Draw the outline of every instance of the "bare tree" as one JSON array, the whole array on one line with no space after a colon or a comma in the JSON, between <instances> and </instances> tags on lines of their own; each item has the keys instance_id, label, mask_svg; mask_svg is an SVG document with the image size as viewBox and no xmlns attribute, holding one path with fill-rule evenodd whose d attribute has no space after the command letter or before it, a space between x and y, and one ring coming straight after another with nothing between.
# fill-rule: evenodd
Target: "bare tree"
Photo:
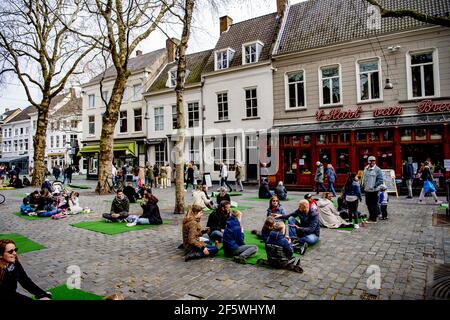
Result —
<instances>
[{"instance_id":1,"label":"bare tree","mask_svg":"<svg viewBox=\"0 0 450 320\"><path fill-rule=\"evenodd\" d=\"M155 0L85 0L89 12L94 16L98 26L97 30L99 34L95 35L86 33L80 34L94 43L102 51L104 56L110 59L116 72L114 83L109 101L105 101L106 109L102 119L102 128L100 140L99 171L96 193L110 193L109 186L106 182L111 175L113 152L113 139L114 129L118 120L119 113L124 91L130 72L127 67L131 54L142 41L148 38L161 22L168 12L174 5L175 1Z\"/></svg>"},{"instance_id":2,"label":"bare tree","mask_svg":"<svg viewBox=\"0 0 450 320\"><path fill-rule=\"evenodd\" d=\"M78 67L86 56L93 50L94 46L80 43L69 28L76 28L78 15L83 8L81 1L55 0L4 0L0 8L0 55L2 59L0 70L0 76L3 78L9 74L14 74L18 78L25 90L29 103L36 108L38 112L37 129L33 139L34 149L34 168L32 180L32 186L40 186L44 179L44 169L45 146L49 107L51 102L64 88L70 76L79 72ZM42 96L39 101L33 100L30 90L32 85L39 89Z\"/></svg>"},{"instance_id":3,"label":"bare tree","mask_svg":"<svg viewBox=\"0 0 450 320\"><path fill-rule=\"evenodd\" d=\"M444 17L421 13L420 11L411 9L398 9L394 10L388 9L380 4L379 0L365 0L370 4L377 7L380 11L380 15L384 18L389 17L399 18L400 17L410 17L419 21L432 24L439 25L446 27L450 27L449 13L447 11L447 17Z\"/></svg>"}]
</instances>

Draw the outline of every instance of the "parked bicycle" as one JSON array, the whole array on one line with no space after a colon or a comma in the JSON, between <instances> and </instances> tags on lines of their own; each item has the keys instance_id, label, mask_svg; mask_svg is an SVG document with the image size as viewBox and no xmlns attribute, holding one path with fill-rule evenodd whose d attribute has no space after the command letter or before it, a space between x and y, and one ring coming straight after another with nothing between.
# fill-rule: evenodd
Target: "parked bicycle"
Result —
<instances>
[{"instance_id":1,"label":"parked bicycle","mask_svg":"<svg viewBox=\"0 0 450 320\"><path fill-rule=\"evenodd\" d=\"M3 204L5 202L6 198L3 194L0 194L0 204Z\"/></svg>"},{"instance_id":2,"label":"parked bicycle","mask_svg":"<svg viewBox=\"0 0 450 320\"><path fill-rule=\"evenodd\" d=\"M110 193L112 192L116 193L119 190L123 190L124 186L123 181L119 179L115 179L117 180L112 182L114 183L111 184L110 179L112 178L106 177L104 181L105 185L107 185Z\"/></svg>"}]
</instances>

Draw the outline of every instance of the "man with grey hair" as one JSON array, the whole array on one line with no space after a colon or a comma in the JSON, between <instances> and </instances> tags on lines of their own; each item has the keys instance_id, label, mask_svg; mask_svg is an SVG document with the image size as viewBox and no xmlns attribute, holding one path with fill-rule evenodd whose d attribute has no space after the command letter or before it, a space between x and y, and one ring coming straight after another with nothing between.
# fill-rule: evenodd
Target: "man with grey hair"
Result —
<instances>
[{"instance_id":1,"label":"man with grey hair","mask_svg":"<svg viewBox=\"0 0 450 320\"><path fill-rule=\"evenodd\" d=\"M378 197L379 187L384 183L382 171L376 164L376 159L373 155L368 158L369 164L365 168L363 174L362 183L365 193L366 205L368 209L369 213L369 222L377 222L377 218L379 213L378 202Z\"/></svg>"}]
</instances>

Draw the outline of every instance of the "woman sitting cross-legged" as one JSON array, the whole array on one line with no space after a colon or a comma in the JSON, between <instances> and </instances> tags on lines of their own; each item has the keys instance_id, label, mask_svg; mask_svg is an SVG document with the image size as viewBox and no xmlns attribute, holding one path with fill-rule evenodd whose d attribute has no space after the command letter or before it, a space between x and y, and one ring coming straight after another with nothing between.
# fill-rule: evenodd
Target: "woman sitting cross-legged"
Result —
<instances>
[{"instance_id":1,"label":"woman sitting cross-legged","mask_svg":"<svg viewBox=\"0 0 450 320\"><path fill-rule=\"evenodd\" d=\"M17 282L26 290L35 296L36 299L43 300L51 300L51 294L43 290L39 287L29 278L17 257L17 253L18 249L13 241L5 239L0 241L0 301L10 300L23 302L32 300L31 298L17 292Z\"/></svg>"},{"instance_id":2,"label":"woman sitting cross-legged","mask_svg":"<svg viewBox=\"0 0 450 320\"><path fill-rule=\"evenodd\" d=\"M43 188L40 193L41 195L39 199L39 203L37 209L36 208L37 216L42 217L50 217L56 214L62 213L62 209L56 207L54 203L54 200L52 196L47 188Z\"/></svg>"},{"instance_id":3,"label":"woman sitting cross-legged","mask_svg":"<svg viewBox=\"0 0 450 320\"><path fill-rule=\"evenodd\" d=\"M202 229L200 223L201 218L203 214L203 210L200 206L194 205L189 208L189 209L184 218L183 223L183 244L186 254L185 261L193 260L194 259L198 259L209 256L214 256L219 250L209 241L200 241L199 237L207 231Z\"/></svg>"},{"instance_id":4,"label":"woman sitting cross-legged","mask_svg":"<svg viewBox=\"0 0 450 320\"><path fill-rule=\"evenodd\" d=\"M339 212L331 200L334 195L330 192L325 192L322 199L317 202L320 224L324 226L331 229L335 229L343 227L353 227L353 224L347 222L341 218Z\"/></svg>"},{"instance_id":5,"label":"woman sitting cross-legged","mask_svg":"<svg viewBox=\"0 0 450 320\"><path fill-rule=\"evenodd\" d=\"M266 219L261 231L253 230L252 229L251 233L257 235L258 238L264 241L265 244L270 234L273 229L275 223L275 219L271 216L268 216Z\"/></svg>"},{"instance_id":6,"label":"woman sitting cross-legged","mask_svg":"<svg viewBox=\"0 0 450 320\"><path fill-rule=\"evenodd\" d=\"M290 239L285 237L285 233L286 229L284 222L279 221L275 223L274 227L269 236L265 247L268 259L269 260L258 260L258 264L267 264L275 268L280 268L290 270L301 273L304 271L300 266L300 257L293 257L294 248L293 247Z\"/></svg>"},{"instance_id":7,"label":"woman sitting cross-legged","mask_svg":"<svg viewBox=\"0 0 450 320\"><path fill-rule=\"evenodd\" d=\"M227 189L224 187L220 187L219 190L219 194L217 195L215 207L219 207L222 202L223 201L227 201L231 203L231 199L229 194L227 193Z\"/></svg>"},{"instance_id":8,"label":"woman sitting cross-legged","mask_svg":"<svg viewBox=\"0 0 450 320\"><path fill-rule=\"evenodd\" d=\"M208 208L212 209L213 207L214 209L213 201L209 200L206 196L205 192L203 190L202 185L197 185L196 189L192 194L193 198L192 203L192 205L198 205L202 207L203 209Z\"/></svg>"},{"instance_id":9,"label":"woman sitting cross-legged","mask_svg":"<svg viewBox=\"0 0 450 320\"><path fill-rule=\"evenodd\" d=\"M144 202L141 206L143 210L143 214L140 216L134 215L130 215L127 219L127 226L130 227L137 225L158 225L163 223L160 213L158 205L158 199L154 195L150 193L146 193L144 196Z\"/></svg>"},{"instance_id":10,"label":"woman sitting cross-legged","mask_svg":"<svg viewBox=\"0 0 450 320\"><path fill-rule=\"evenodd\" d=\"M285 208L284 208L280 202L278 197L275 195L273 196L272 196L269 202L269 207L267 210L267 216L275 217L275 216L280 214L282 215L286 214ZM279 219L275 219L275 221L279 221Z\"/></svg>"},{"instance_id":11,"label":"woman sitting cross-legged","mask_svg":"<svg viewBox=\"0 0 450 320\"><path fill-rule=\"evenodd\" d=\"M239 210L234 210L227 221L227 225L224 231L223 238L223 246L225 255L229 257L233 257L234 262L245 264L248 257L255 254L258 250L257 245L245 245L243 228L241 224L242 214Z\"/></svg>"}]
</instances>

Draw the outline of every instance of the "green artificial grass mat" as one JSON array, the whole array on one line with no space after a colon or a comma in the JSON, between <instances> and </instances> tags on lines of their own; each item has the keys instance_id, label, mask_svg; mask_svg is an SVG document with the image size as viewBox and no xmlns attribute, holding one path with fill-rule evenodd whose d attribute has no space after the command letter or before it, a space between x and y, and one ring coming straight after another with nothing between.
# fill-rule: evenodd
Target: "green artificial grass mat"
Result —
<instances>
[{"instance_id":1,"label":"green artificial grass mat","mask_svg":"<svg viewBox=\"0 0 450 320\"><path fill-rule=\"evenodd\" d=\"M232 207L231 210L245 211L244 210L255 208L252 206L243 206L245 205L239 206L239 205L236 207ZM204 209L204 213L205 213L209 214L213 212L213 209Z\"/></svg>"},{"instance_id":2,"label":"green artificial grass mat","mask_svg":"<svg viewBox=\"0 0 450 320\"><path fill-rule=\"evenodd\" d=\"M441 204L439 208L444 210L449 208L449 204L448 203L444 203L442 204Z\"/></svg>"},{"instance_id":3,"label":"green artificial grass mat","mask_svg":"<svg viewBox=\"0 0 450 320\"><path fill-rule=\"evenodd\" d=\"M253 201L264 202L265 202L269 203L270 199L263 199L256 197L250 197L246 198L241 198L241 200ZM282 202L290 201L295 200L297 199L295 198L290 197L286 200L279 200Z\"/></svg>"},{"instance_id":4,"label":"green artificial grass mat","mask_svg":"<svg viewBox=\"0 0 450 320\"><path fill-rule=\"evenodd\" d=\"M39 250L46 248L44 245L35 242L31 240L26 237L16 233L11 233L13 234L0 234L0 239L6 239L13 240L15 243L17 248L19 248L18 254Z\"/></svg>"},{"instance_id":5,"label":"green artificial grass mat","mask_svg":"<svg viewBox=\"0 0 450 320\"><path fill-rule=\"evenodd\" d=\"M0 187L0 190L13 190L16 188L12 187Z\"/></svg>"},{"instance_id":6,"label":"green artificial grass mat","mask_svg":"<svg viewBox=\"0 0 450 320\"><path fill-rule=\"evenodd\" d=\"M229 197L234 196L241 196L244 194L240 192L230 192L227 194L231 196ZM213 198L217 197L218 193L219 192L213 192L211 196Z\"/></svg>"},{"instance_id":7,"label":"green artificial grass mat","mask_svg":"<svg viewBox=\"0 0 450 320\"><path fill-rule=\"evenodd\" d=\"M353 227L341 227L343 228L338 228L334 230L339 230L352 231L356 228ZM368 220L365 218L359 218L358 221L359 223L363 223L361 222Z\"/></svg>"},{"instance_id":8,"label":"green artificial grass mat","mask_svg":"<svg viewBox=\"0 0 450 320\"><path fill-rule=\"evenodd\" d=\"M256 254L246 259L247 264L256 265L259 259L263 259L267 260L267 255L265 249L265 243L256 236L249 231L244 231L244 241L246 245L255 245L259 248ZM222 248L222 246L218 253L214 257L225 259L231 259L233 258L226 257ZM313 246L309 246L306 252L307 255L309 249L314 249L320 241ZM299 256L299 253L294 253L294 256Z\"/></svg>"},{"instance_id":9,"label":"green artificial grass mat","mask_svg":"<svg viewBox=\"0 0 450 320\"><path fill-rule=\"evenodd\" d=\"M68 186L72 188L83 189L90 189L92 188L86 185L80 185L72 184L68 184Z\"/></svg>"},{"instance_id":10,"label":"green artificial grass mat","mask_svg":"<svg viewBox=\"0 0 450 320\"><path fill-rule=\"evenodd\" d=\"M30 221L39 220L49 219L52 217L45 217L31 216L25 215L20 212L15 212L14 215L15 215L22 218Z\"/></svg>"},{"instance_id":11,"label":"green artificial grass mat","mask_svg":"<svg viewBox=\"0 0 450 320\"><path fill-rule=\"evenodd\" d=\"M71 226L88 230L105 234L109 235L113 235L127 232L140 230L155 227L159 225L137 225L133 227L127 227L125 222L119 223L121 222L107 222L104 220L100 220L98 221L90 221L82 222L75 224L71 224ZM163 224L170 224L170 221L166 220L163 220Z\"/></svg>"},{"instance_id":12,"label":"green artificial grass mat","mask_svg":"<svg viewBox=\"0 0 450 320\"><path fill-rule=\"evenodd\" d=\"M102 300L105 298L104 297L78 289L69 289L66 284L53 288L49 290L48 290L52 295L52 300Z\"/></svg>"}]
</instances>

